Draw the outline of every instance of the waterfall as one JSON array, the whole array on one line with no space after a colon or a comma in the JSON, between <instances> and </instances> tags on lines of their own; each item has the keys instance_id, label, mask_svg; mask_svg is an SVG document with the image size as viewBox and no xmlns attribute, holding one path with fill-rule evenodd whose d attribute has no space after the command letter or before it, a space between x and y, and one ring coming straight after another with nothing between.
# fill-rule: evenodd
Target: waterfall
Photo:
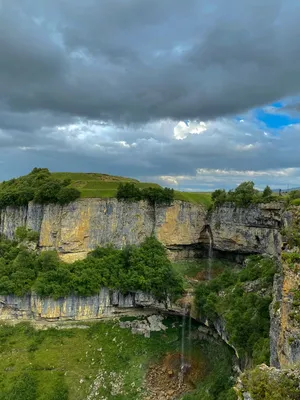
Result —
<instances>
[{"instance_id":1,"label":"waterfall","mask_svg":"<svg viewBox=\"0 0 300 400\"><path fill-rule=\"evenodd\" d=\"M208 226L207 230L209 237L209 243L208 260L208 265L207 280L211 280L212 278L212 270L213 252L213 240L210 228Z\"/></svg>"},{"instance_id":2,"label":"waterfall","mask_svg":"<svg viewBox=\"0 0 300 400\"><path fill-rule=\"evenodd\" d=\"M185 360L184 354L185 350L185 330L186 320L187 308L187 304L185 304L184 311L182 318L182 327L181 344L181 371L183 371L184 370Z\"/></svg>"},{"instance_id":3,"label":"waterfall","mask_svg":"<svg viewBox=\"0 0 300 400\"><path fill-rule=\"evenodd\" d=\"M192 349L191 342L192 336L191 338L192 331L191 333L192 329L191 330L192 326L192 322L191 313L189 313L189 317L188 334L188 359L189 363L191 363Z\"/></svg>"},{"instance_id":4,"label":"waterfall","mask_svg":"<svg viewBox=\"0 0 300 400\"><path fill-rule=\"evenodd\" d=\"M191 362L191 337L192 319L189 310L190 303L186 302L184 306L184 311L182 317L182 325L181 346L181 361L179 374L178 378L180 387L183 383L184 377L186 373L187 373L191 366L190 364ZM186 325L186 320L187 316L189 317L188 328L188 358L185 357L185 353Z\"/></svg>"}]
</instances>

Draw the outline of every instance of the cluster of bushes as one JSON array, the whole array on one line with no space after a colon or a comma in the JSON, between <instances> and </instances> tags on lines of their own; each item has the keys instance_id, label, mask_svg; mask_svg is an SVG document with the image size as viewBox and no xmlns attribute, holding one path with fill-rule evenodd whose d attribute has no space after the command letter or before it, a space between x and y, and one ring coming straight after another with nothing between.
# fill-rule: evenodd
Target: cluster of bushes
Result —
<instances>
[{"instance_id":1,"label":"cluster of bushes","mask_svg":"<svg viewBox=\"0 0 300 400\"><path fill-rule=\"evenodd\" d=\"M247 371L242 378L243 385L248 393L249 392L254 399L277 400L298 400L300 397L300 386L299 375L297 378L297 373L294 373L286 371L275 372L271 370L263 369L258 367L251 371Z\"/></svg>"},{"instance_id":2,"label":"cluster of bushes","mask_svg":"<svg viewBox=\"0 0 300 400\"><path fill-rule=\"evenodd\" d=\"M270 326L269 307L271 300L271 295L262 296L259 292L264 289L265 293L271 292L274 274L277 270L277 264L272 258L263 258L260 256L253 256L248 259L245 267L239 271L227 270L213 280L201 283L197 288L195 295L195 303L199 311L200 315L207 317L210 321L214 321L221 316L225 323L230 342L237 350L240 356L246 360L251 359L257 364L269 361L269 330ZM251 285L250 281L254 283L252 289L248 289Z\"/></svg>"},{"instance_id":3,"label":"cluster of bushes","mask_svg":"<svg viewBox=\"0 0 300 400\"><path fill-rule=\"evenodd\" d=\"M98 248L91 252L86 259L69 264L62 262L55 251L49 251L37 254L28 250L16 242L10 241L2 237L0 241L0 294L14 294L21 296L33 290L42 297L49 296L57 298L73 294L81 296L90 296L98 293L100 288L104 286L113 289L119 290L125 293L138 290L153 294L156 298L163 301L169 297L175 298L182 293L182 281L174 272L171 264L167 257L165 249L160 242L153 237L147 238L139 247L132 246L119 250L112 247Z\"/></svg>"},{"instance_id":4,"label":"cluster of bushes","mask_svg":"<svg viewBox=\"0 0 300 400\"><path fill-rule=\"evenodd\" d=\"M240 184L236 189L227 191L221 189L215 190L212 194L212 200L215 207L219 206L227 202L233 203L240 207L247 207L252 204L261 203L266 203L271 201L275 201L281 198L274 196L269 186L266 186L263 192L260 192L254 188L254 182L248 181Z\"/></svg>"},{"instance_id":5,"label":"cluster of bushes","mask_svg":"<svg viewBox=\"0 0 300 400\"><path fill-rule=\"evenodd\" d=\"M288 202L289 204L299 206L300 204L300 190L292 190L288 195Z\"/></svg>"},{"instance_id":6,"label":"cluster of bushes","mask_svg":"<svg viewBox=\"0 0 300 400\"><path fill-rule=\"evenodd\" d=\"M117 194L117 198L120 202L121 200L132 202L137 201L144 200L148 201L151 205L170 205L174 200L174 190L169 188L154 187L150 187L142 189L138 188L134 183L121 183L118 187Z\"/></svg>"},{"instance_id":7,"label":"cluster of bushes","mask_svg":"<svg viewBox=\"0 0 300 400\"><path fill-rule=\"evenodd\" d=\"M17 228L15 234L16 239L20 242L24 242L25 241L37 243L39 239L39 233L30 229L27 229L25 226L21 226Z\"/></svg>"},{"instance_id":8,"label":"cluster of bushes","mask_svg":"<svg viewBox=\"0 0 300 400\"><path fill-rule=\"evenodd\" d=\"M53 203L66 204L79 198L80 192L74 188L66 187L72 182L69 180L60 180L54 179L48 169L44 168L34 168L28 175L2 182L0 185L0 208L3 208L7 206L22 206L27 205L30 200L40 204Z\"/></svg>"}]
</instances>

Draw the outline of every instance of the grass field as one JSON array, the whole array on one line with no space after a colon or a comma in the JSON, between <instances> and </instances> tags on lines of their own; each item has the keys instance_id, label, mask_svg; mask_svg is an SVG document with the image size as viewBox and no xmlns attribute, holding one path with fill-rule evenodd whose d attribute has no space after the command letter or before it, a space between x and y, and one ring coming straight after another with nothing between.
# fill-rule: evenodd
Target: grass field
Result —
<instances>
[{"instance_id":1,"label":"grass field","mask_svg":"<svg viewBox=\"0 0 300 400\"><path fill-rule=\"evenodd\" d=\"M71 186L79 190L82 198L111 198L116 197L117 189L120 183L128 182L135 183L140 188L155 187L159 187L161 186L155 183L140 182L137 180L130 178L94 173L77 173L60 172L52 174L55 178L63 180L66 179L71 179ZM195 204L202 204L204 207L209 208L211 201L211 194L207 192L189 192L175 191L175 199L189 202Z\"/></svg>"},{"instance_id":2,"label":"grass field","mask_svg":"<svg viewBox=\"0 0 300 400\"><path fill-rule=\"evenodd\" d=\"M90 400L113 399L117 400L140 399L143 391L143 383L149 364L157 363L167 354L178 354L181 348L181 319L171 318L164 322L168 327L167 332L152 332L150 339L139 335L133 335L129 329L122 329L118 326L118 322L108 322L86 323L87 329L80 329L76 328L61 330L53 329L37 331L25 323L14 326L0 325L0 351L1 355L0 376L0 400ZM199 388L215 380L214 376L217 372L223 353L223 364L222 377L230 375L231 356L225 345L212 344L208 342L190 341L186 338L185 350L189 352L189 346L193 346L192 356L206 368L208 373L206 381L198 382ZM197 325L191 329L197 330ZM192 399L198 399L196 394Z\"/></svg>"},{"instance_id":3,"label":"grass field","mask_svg":"<svg viewBox=\"0 0 300 400\"><path fill-rule=\"evenodd\" d=\"M195 204L200 204L206 207L208 209L212 202L211 199L211 193L207 192L189 192L175 191L175 199L180 200L186 201Z\"/></svg>"}]
</instances>

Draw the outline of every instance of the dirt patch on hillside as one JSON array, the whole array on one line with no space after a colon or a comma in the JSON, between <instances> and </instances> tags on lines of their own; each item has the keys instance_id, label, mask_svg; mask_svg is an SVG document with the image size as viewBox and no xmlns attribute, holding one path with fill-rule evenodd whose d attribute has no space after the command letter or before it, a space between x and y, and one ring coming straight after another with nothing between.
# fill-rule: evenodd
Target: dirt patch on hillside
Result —
<instances>
[{"instance_id":1,"label":"dirt patch on hillside","mask_svg":"<svg viewBox=\"0 0 300 400\"><path fill-rule=\"evenodd\" d=\"M197 383L205 377L207 373L207 367L204 360L197 360L192 357L189 359L185 359L183 364L180 353L174 353L172 354L167 354L161 362L150 366L146 379L146 395L143 400L173 400L177 399L182 395L195 389Z\"/></svg>"}]
</instances>

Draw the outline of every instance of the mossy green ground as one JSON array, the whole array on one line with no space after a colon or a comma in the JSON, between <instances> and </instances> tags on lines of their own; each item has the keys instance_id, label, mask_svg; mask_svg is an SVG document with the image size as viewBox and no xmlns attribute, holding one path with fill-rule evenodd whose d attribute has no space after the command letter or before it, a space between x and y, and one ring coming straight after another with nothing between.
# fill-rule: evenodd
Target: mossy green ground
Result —
<instances>
[{"instance_id":1,"label":"mossy green ground","mask_svg":"<svg viewBox=\"0 0 300 400\"><path fill-rule=\"evenodd\" d=\"M82 198L112 198L116 197L118 185L123 182L131 182L136 184L141 189L149 187L157 187L161 186L155 183L140 182L134 179L130 178L94 173L77 173L60 172L51 174L57 179L71 179L71 186L79 190ZM175 199L189 202L195 204L201 204L207 208L211 205L211 194L207 192L187 192L175 191Z\"/></svg>"},{"instance_id":2,"label":"mossy green ground","mask_svg":"<svg viewBox=\"0 0 300 400\"><path fill-rule=\"evenodd\" d=\"M80 329L76 328L60 330L55 329L41 330L35 330L27 324L23 323L15 326L0 325L0 351L1 355L0 376L0 400L58 400L109 399L124 400L141 398L143 391L143 383L148 366L152 363L157 363L167 352L180 352L181 344L181 320L172 318L166 322L169 327L167 331L151 333L151 338L145 338L139 335L133 335L129 329L121 329L116 322L105 322L89 323L89 329ZM231 354L224 344L212 344L193 340L191 344L193 355L206 360L207 369L209 373L205 382L199 382L198 390L202 391L203 387L208 384L222 363L222 378L227 383L231 368ZM186 351L190 351L188 346L190 342L186 340Z\"/></svg>"}]
</instances>

